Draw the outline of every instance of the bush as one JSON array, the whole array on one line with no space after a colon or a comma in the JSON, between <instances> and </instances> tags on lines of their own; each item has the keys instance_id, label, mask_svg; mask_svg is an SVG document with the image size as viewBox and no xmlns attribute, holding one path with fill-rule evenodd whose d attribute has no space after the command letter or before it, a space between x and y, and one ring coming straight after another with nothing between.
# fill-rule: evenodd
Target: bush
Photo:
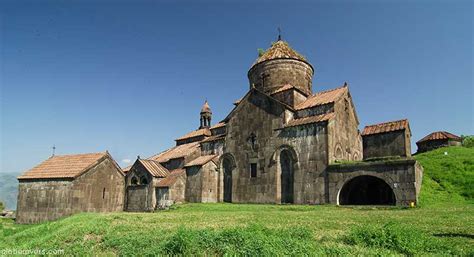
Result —
<instances>
[{"instance_id":1,"label":"bush","mask_svg":"<svg viewBox=\"0 0 474 257\"><path fill-rule=\"evenodd\" d=\"M0 201L0 211L3 211L4 210L4 206L3 202Z\"/></svg>"},{"instance_id":2,"label":"bush","mask_svg":"<svg viewBox=\"0 0 474 257\"><path fill-rule=\"evenodd\" d=\"M474 136L472 135L461 135L462 141L462 145L465 147L474 148Z\"/></svg>"},{"instance_id":3,"label":"bush","mask_svg":"<svg viewBox=\"0 0 474 257\"><path fill-rule=\"evenodd\" d=\"M394 222L390 222L383 225L371 225L367 224L363 226L356 226L351 229L349 234L345 239L346 243L354 245L377 248L383 248L393 250L405 255L412 255L430 252L434 253L439 252L449 253L449 247L447 247L438 239L425 234L414 228L403 226Z\"/></svg>"}]
</instances>

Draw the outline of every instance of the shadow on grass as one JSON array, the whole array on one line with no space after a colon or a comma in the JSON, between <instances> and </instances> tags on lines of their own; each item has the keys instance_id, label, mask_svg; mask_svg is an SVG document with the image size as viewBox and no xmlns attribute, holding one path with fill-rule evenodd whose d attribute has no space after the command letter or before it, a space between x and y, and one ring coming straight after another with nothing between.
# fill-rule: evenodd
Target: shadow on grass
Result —
<instances>
[{"instance_id":1,"label":"shadow on grass","mask_svg":"<svg viewBox=\"0 0 474 257\"><path fill-rule=\"evenodd\" d=\"M470 234L456 233L439 233L437 234L433 234L433 236L438 237L446 237L450 238L457 237L462 237L470 239L474 239L474 235Z\"/></svg>"}]
</instances>

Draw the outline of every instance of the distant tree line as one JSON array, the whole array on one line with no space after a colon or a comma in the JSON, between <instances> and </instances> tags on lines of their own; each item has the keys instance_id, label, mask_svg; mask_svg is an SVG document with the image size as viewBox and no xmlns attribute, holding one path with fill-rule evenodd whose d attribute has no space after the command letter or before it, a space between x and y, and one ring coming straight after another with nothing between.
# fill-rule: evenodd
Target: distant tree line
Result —
<instances>
[{"instance_id":1,"label":"distant tree line","mask_svg":"<svg viewBox=\"0 0 474 257\"><path fill-rule=\"evenodd\" d=\"M473 148L474 146L474 135L461 135L462 140L462 144L464 147L468 147Z\"/></svg>"}]
</instances>

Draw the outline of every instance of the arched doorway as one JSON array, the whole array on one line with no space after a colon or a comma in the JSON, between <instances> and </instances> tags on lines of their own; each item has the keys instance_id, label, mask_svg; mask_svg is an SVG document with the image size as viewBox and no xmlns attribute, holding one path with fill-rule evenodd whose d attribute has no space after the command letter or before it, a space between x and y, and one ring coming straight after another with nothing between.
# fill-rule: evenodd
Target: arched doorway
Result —
<instances>
[{"instance_id":1,"label":"arched doorway","mask_svg":"<svg viewBox=\"0 0 474 257\"><path fill-rule=\"evenodd\" d=\"M223 201L226 202L232 202L232 171L234 167L233 162L230 158L224 158L223 161L223 171L224 169L223 176Z\"/></svg>"},{"instance_id":2,"label":"arched doorway","mask_svg":"<svg viewBox=\"0 0 474 257\"><path fill-rule=\"evenodd\" d=\"M293 203L294 201L294 161L291 154L288 150L283 150L280 154L280 159L281 181L281 203Z\"/></svg>"},{"instance_id":3,"label":"arched doorway","mask_svg":"<svg viewBox=\"0 0 474 257\"><path fill-rule=\"evenodd\" d=\"M340 192L339 197L339 204L342 205L396 205L396 199L393 191L389 185L383 180L377 177L364 175L365 176L359 176L352 179L345 183Z\"/></svg>"}]
</instances>

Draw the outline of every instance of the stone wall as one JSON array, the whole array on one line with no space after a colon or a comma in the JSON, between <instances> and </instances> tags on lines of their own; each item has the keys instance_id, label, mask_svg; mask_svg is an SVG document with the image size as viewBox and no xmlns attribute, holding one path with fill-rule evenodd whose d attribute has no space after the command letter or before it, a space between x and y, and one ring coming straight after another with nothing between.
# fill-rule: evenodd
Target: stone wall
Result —
<instances>
[{"instance_id":1,"label":"stone wall","mask_svg":"<svg viewBox=\"0 0 474 257\"><path fill-rule=\"evenodd\" d=\"M254 85L257 89L265 93L270 94L274 92L284 85L289 84L294 86L303 92L307 95L311 95L312 91L312 84L313 70L311 66L306 62L293 59L273 59L257 64L250 69L248 73L250 88ZM262 82L262 74L266 74L263 85Z\"/></svg>"},{"instance_id":2,"label":"stone wall","mask_svg":"<svg viewBox=\"0 0 474 257\"><path fill-rule=\"evenodd\" d=\"M217 166L211 161L202 166L192 166L186 168L186 183L185 198L187 202L218 202L218 181L219 175L216 170Z\"/></svg>"},{"instance_id":3,"label":"stone wall","mask_svg":"<svg viewBox=\"0 0 474 257\"><path fill-rule=\"evenodd\" d=\"M170 200L171 200L175 203L181 203L185 202L186 182L186 177L183 173L183 175L179 177L175 183L171 186L169 188L169 194Z\"/></svg>"},{"instance_id":4,"label":"stone wall","mask_svg":"<svg viewBox=\"0 0 474 257\"><path fill-rule=\"evenodd\" d=\"M293 88L288 90L273 94L272 97L294 108L299 104L303 102L307 99L307 96L306 96L297 90Z\"/></svg>"},{"instance_id":5,"label":"stone wall","mask_svg":"<svg viewBox=\"0 0 474 257\"><path fill-rule=\"evenodd\" d=\"M149 203L149 190L148 185L139 185L135 186L129 186L127 187L126 206L125 210L128 211L136 212L145 211L151 209Z\"/></svg>"},{"instance_id":6,"label":"stone wall","mask_svg":"<svg viewBox=\"0 0 474 257\"><path fill-rule=\"evenodd\" d=\"M228 123L224 155L231 155L235 162L235 168L232 174L232 202L271 203L281 203L281 187L279 161L280 152L286 149L293 152L295 164L294 173L294 203L321 203L325 201L324 194L324 177L323 172L327 164L327 129L325 123L313 124L290 128L283 128L285 109L273 100L257 91L253 91L248 97L242 101ZM250 177L250 163L257 163L257 177ZM255 141L252 146L252 135L255 135ZM222 167L220 171L222 180ZM224 181L220 181L221 186Z\"/></svg>"},{"instance_id":7,"label":"stone wall","mask_svg":"<svg viewBox=\"0 0 474 257\"><path fill-rule=\"evenodd\" d=\"M328 127L329 135L329 162L332 163L338 160L348 160L352 161L357 160L362 160L362 139L358 127L359 123L356 114L350 95L346 92L340 99L333 104L333 109L335 116L329 123Z\"/></svg>"},{"instance_id":8,"label":"stone wall","mask_svg":"<svg viewBox=\"0 0 474 257\"><path fill-rule=\"evenodd\" d=\"M384 133L375 134L363 136L363 158L365 159L382 157L391 156L400 156L407 157L411 156L410 136L406 130L402 130Z\"/></svg>"},{"instance_id":9,"label":"stone wall","mask_svg":"<svg viewBox=\"0 0 474 257\"><path fill-rule=\"evenodd\" d=\"M125 186L123 174L111 159L107 158L102 161L85 173L74 180L59 180L55 179L45 180L20 180L16 221L19 223L36 223L44 221L54 220L61 217L81 212L105 212L122 211L124 207Z\"/></svg>"},{"instance_id":10,"label":"stone wall","mask_svg":"<svg viewBox=\"0 0 474 257\"><path fill-rule=\"evenodd\" d=\"M433 150L441 147L450 146L458 146L462 145L462 143L458 141L445 139L440 139L442 140L433 140L417 143L418 150L416 151L419 152L424 152Z\"/></svg>"},{"instance_id":11,"label":"stone wall","mask_svg":"<svg viewBox=\"0 0 474 257\"><path fill-rule=\"evenodd\" d=\"M200 173L201 167L199 166L193 166L191 167L187 167L186 170L186 176L187 182L186 180L185 198L186 202L201 202L202 200L202 180L201 175L202 177L201 171Z\"/></svg>"},{"instance_id":12,"label":"stone wall","mask_svg":"<svg viewBox=\"0 0 474 257\"><path fill-rule=\"evenodd\" d=\"M386 182L390 187L395 195L397 205L407 206L412 202L416 204L418 200L419 193L421 189L423 170L419 163L412 159L402 159L400 160L369 162L363 162L348 164L336 164L328 166L328 182L329 202L335 204L339 204L339 195L343 187L352 179L362 176L371 176L379 178Z\"/></svg>"},{"instance_id":13,"label":"stone wall","mask_svg":"<svg viewBox=\"0 0 474 257\"><path fill-rule=\"evenodd\" d=\"M125 209L127 211L153 211L156 205L156 200L155 187L161 178L154 178L146 169L140 162L136 162L130 169L126 176L126 181L127 193ZM138 178L138 185L132 185L132 179L133 177ZM144 177L147 181L147 184L142 184L141 181ZM143 201L143 203L137 203L134 201ZM136 209L141 208L143 209Z\"/></svg>"}]
</instances>

